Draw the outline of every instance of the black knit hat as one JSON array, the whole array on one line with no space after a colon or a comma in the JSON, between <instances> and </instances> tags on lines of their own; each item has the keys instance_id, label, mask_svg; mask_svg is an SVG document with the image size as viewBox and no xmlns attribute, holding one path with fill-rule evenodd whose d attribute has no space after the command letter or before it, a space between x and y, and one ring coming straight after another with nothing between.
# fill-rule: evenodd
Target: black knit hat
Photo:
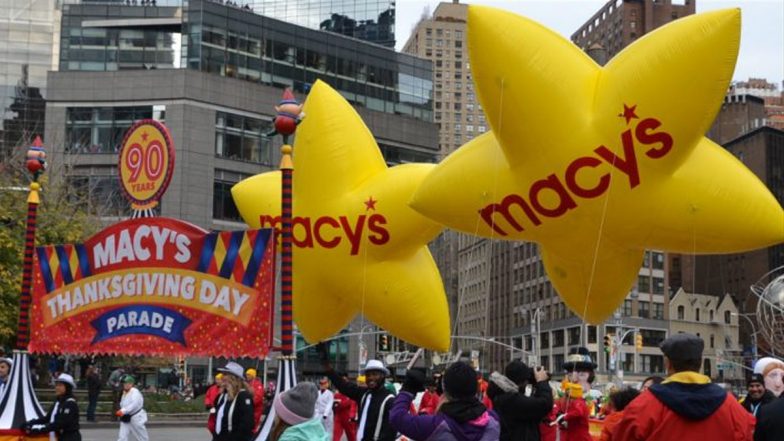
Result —
<instances>
[{"instance_id":1,"label":"black knit hat","mask_svg":"<svg viewBox=\"0 0 784 441\"><path fill-rule=\"evenodd\" d=\"M456 399L465 399L470 398L476 395L478 387L477 385L476 372L470 365L464 362L454 362L446 371L443 378L443 385L445 393L451 398Z\"/></svg>"},{"instance_id":2,"label":"black knit hat","mask_svg":"<svg viewBox=\"0 0 784 441\"><path fill-rule=\"evenodd\" d=\"M571 371L575 370L582 371L594 371L598 365L592 361L590 354L587 348L583 347L571 348L567 359L563 366L564 371Z\"/></svg>"},{"instance_id":3,"label":"black knit hat","mask_svg":"<svg viewBox=\"0 0 784 441\"><path fill-rule=\"evenodd\" d=\"M505 372L505 376L511 380L516 384L519 385L526 381L530 379L532 375L532 370L526 364L519 360L515 360L506 365Z\"/></svg>"},{"instance_id":4,"label":"black knit hat","mask_svg":"<svg viewBox=\"0 0 784 441\"><path fill-rule=\"evenodd\" d=\"M752 375L748 382L746 383L749 385L753 383L758 383L764 385L764 378L762 374L752 374Z\"/></svg>"}]
</instances>

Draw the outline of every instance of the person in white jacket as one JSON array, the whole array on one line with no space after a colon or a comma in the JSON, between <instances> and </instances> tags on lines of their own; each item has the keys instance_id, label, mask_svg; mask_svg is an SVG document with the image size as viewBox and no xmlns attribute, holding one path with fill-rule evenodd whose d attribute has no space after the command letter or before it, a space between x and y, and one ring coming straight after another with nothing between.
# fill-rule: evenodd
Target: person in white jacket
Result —
<instances>
[{"instance_id":1,"label":"person in white jacket","mask_svg":"<svg viewBox=\"0 0 784 441\"><path fill-rule=\"evenodd\" d=\"M135 379L130 375L126 375L123 379L123 392L120 404L120 409L115 413L121 420L118 441L128 441L130 432L137 441L149 441L149 439L145 424L147 420L147 415L143 408L144 400L140 391L134 387Z\"/></svg>"},{"instance_id":2,"label":"person in white jacket","mask_svg":"<svg viewBox=\"0 0 784 441\"><path fill-rule=\"evenodd\" d=\"M315 413L314 417L321 420L327 434L333 434L333 409L334 397L333 392L329 389L330 383L328 379L325 377L319 381L319 392L315 406Z\"/></svg>"}]
</instances>

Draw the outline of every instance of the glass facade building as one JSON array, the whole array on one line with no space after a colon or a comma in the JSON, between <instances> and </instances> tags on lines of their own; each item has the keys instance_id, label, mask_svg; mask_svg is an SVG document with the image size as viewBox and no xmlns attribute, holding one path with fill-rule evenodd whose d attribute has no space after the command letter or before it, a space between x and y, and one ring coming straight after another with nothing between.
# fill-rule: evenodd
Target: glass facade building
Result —
<instances>
[{"instance_id":1,"label":"glass facade building","mask_svg":"<svg viewBox=\"0 0 784 441\"><path fill-rule=\"evenodd\" d=\"M411 116L426 121L432 121L432 62L355 39L314 30L259 15L248 9L233 7L210 1L193 0L180 7L139 7L92 3L64 6L63 13L60 64L60 70L106 70L187 68L279 87L288 87L305 94L317 79L327 82L351 102L378 111Z\"/></svg>"},{"instance_id":2,"label":"glass facade building","mask_svg":"<svg viewBox=\"0 0 784 441\"><path fill-rule=\"evenodd\" d=\"M391 47L395 46L395 0L390 0L257 0L249 2L254 11L260 14L293 23L313 29L325 30Z\"/></svg>"},{"instance_id":3,"label":"glass facade building","mask_svg":"<svg viewBox=\"0 0 784 441\"><path fill-rule=\"evenodd\" d=\"M0 0L0 158L5 157L15 148L27 146L36 135L43 135L47 71L57 69L57 45L59 30L60 9L56 0Z\"/></svg>"}]
</instances>

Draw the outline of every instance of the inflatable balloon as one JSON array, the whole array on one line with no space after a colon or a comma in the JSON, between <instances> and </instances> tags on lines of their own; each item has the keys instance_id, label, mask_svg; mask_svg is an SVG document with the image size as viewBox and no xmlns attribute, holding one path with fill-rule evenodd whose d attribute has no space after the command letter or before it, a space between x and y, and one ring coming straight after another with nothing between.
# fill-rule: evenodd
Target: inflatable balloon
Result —
<instances>
[{"instance_id":1,"label":"inflatable balloon","mask_svg":"<svg viewBox=\"0 0 784 441\"><path fill-rule=\"evenodd\" d=\"M307 115L297 130L294 151L295 166L293 192L294 287L293 308L294 319L303 335L310 342L322 340L342 330L359 312L393 334L413 344L437 350L448 350L450 340L448 307L440 274L426 245L443 227L410 209L407 204L418 185L434 166L426 164L407 164L388 168L371 133L349 103L325 83L318 81L308 95L304 110ZM244 180L233 187L232 194L243 219L253 228L268 226L280 222L280 172L269 172Z\"/></svg>"},{"instance_id":2,"label":"inflatable balloon","mask_svg":"<svg viewBox=\"0 0 784 441\"><path fill-rule=\"evenodd\" d=\"M469 6L467 35L471 67L478 95L492 130L461 147L435 168L412 197L411 206L427 216L457 230L489 238L538 242L548 275L567 306L590 323L598 323L610 315L624 299L637 278L645 249L687 253L733 253L767 246L784 241L784 212L766 186L727 151L704 137L718 111L732 75L739 48L740 13L737 9L710 12L679 19L638 39L602 68L566 39L529 19L496 9Z\"/></svg>"}]
</instances>

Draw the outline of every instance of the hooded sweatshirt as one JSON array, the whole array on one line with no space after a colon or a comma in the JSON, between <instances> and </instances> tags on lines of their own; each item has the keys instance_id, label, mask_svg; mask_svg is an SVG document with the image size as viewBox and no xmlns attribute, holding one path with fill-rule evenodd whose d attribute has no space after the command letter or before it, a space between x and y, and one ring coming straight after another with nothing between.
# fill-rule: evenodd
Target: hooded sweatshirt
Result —
<instances>
[{"instance_id":1,"label":"hooded sweatshirt","mask_svg":"<svg viewBox=\"0 0 784 441\"><path fill-rule=\"evenodd\" d=\"M314 418L305 422L289 427L284 431L278 441L330 441L332 437L332 434L327 434L319 418Z\"/></svg>"},{"instance_id":2,"label":"hooded sweatshirt","mask_svg":"<svg viewBox=\"0 0 784 441\"><path fill-rule=\"evenodd\" d=\"M755 419L734 398L728 398L728 394L718 386L710 383L710 379L703 375L689 371L673 374L661 384L653 386L641 394L626 407L623 418L616 429L613 440L693 440L696 433L700 440L752 441Z\"/></svg>"},{"instance_id":3,"label":"hooded sweatshirt","mask_svg":"<svg viewBox=\"0 0 784 441\"><path fill-rule=\"evenodd\" d=\"M486 410L482 404L477 401L473 403L464 402L446 403L442 406L440 411L434 415L423 415L417 416L411 415L408 411L414 395L406 391L401 391L397 397L390 411L390 423L399 432L415 441L494 441L499 439L500 433L500 426L497 416L491 411Z\"/></svg>"}]
</instances>

